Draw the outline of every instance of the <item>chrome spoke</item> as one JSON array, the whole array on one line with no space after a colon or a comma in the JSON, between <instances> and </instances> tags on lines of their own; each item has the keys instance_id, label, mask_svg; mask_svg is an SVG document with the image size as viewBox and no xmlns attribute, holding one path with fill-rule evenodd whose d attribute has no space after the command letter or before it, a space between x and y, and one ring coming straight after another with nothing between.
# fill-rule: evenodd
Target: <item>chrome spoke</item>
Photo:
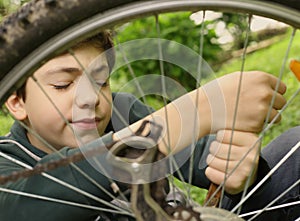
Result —
<instances>
[{"instance_id":1,"label":"chrome spoke","mask_svg":"<svg viewBox=\"0 0 300 221\"><path fill-rule=\"evenodd\" d=\"M3 192L21 196L23 196L40 200L52 202L66 205L79 207L89 209L103 212L107 212L115 214L121 214L133 217L132 213L127 212L118 210L114 210L105 208L98 207L90 205L77 203L75 202L58 199L35 194L27 193L23 191L18 191L0 187L0 192Z\"/></svg>"},{"instance_id":2,"label":"chrome spoke","mask_svg":"<svg viewBox=\"0 0 300 221\"><path fill-rule=\"evenodd\" d=\"M267 180L268 179L274 174L283 163L287 161L290 156L297 151L300 145L300 142L299 142L294 146L293 146L289 152L278 162L276 166L274 166L266 176L254 187L252 189L242 200L230 211L234 213L240 206L244 203L264 184Z\"/></svg>"},{"instance_id":3,"label":"chrome spoke","mask_svg":"<svg viewBox=\"0 0 300 221\"><path fill-rule=\"evenodd\" d=\"M257 217L258 216L265 211L267 211L271 210L275 208L282 208L297 204L300 204L300 201L292 203L288 203L283 205L279 205L272 208L271 206L279 200L291 190L296 187L300 184L300 179L299 179L287 189L283 192L277 197L273 200L266 206L263 209L259 210L259 212L255 214L256 215L252 217L247 221L250 221Z\"/></svg>"}]
</instances>

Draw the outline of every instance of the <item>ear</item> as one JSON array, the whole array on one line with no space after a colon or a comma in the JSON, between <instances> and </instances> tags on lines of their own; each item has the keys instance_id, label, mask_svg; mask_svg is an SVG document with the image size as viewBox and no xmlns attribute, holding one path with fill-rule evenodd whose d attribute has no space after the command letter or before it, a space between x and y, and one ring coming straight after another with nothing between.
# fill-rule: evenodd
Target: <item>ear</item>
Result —
<instances>
[{"instance_id":1,"label":"ear","mask_svg":"<svg viewBox=\"0 0 300 221\"><path fill-rule=\"evenodd\" d=\"M8 98L5 104L10 113L16 118L14 119L16 119L21 121L26 119L27 117L27 115L25 107L25 102L24 104L23 98L20 97L15 93Z\"/></svg>"}]
</instances>

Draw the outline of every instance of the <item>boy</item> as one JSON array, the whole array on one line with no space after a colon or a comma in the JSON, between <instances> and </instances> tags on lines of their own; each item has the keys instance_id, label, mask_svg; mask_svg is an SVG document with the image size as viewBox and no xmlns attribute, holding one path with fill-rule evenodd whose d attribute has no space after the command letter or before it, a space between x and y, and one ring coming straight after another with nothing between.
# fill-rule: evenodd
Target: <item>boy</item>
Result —
<instances>
[{"instance_id":1,"label":"boy","mask_svg":"<svg viewBox=\"0 0 300 221\"><path fill-rule=\"evenodd\" d=\"M59 159L63 156L69 156L80 151L78 146L84 149L86 144L98 138L105 143L120 140L138 128L145 119L159 119L164 129L168 120L170 146L161 141L166 138L167 134L163 132L158 144L159 150L167 156L170 147L177 152L190 145L194 136L193 119L185 116L193 116L194 112L190 106L190 102L195 102L197 97L200 106L197 111L198 117L196 138L199 139L211 133L217 133L216 139L210 147L210 153L207 157L208 167L203 169L197 168L206 142L206 138L201 141L196 149L196 162L193 182L199 186L208 187L210 181L219 185L224 180L226 162L230 171L243 156L245 152L249 152L246 158L238 168L228 179L225 186L227 194L237 194L242 190L253 166L255 172L251 177L250 184L254 183L257 177L258 160L256 155L259 145L255 145L257 138L256 133L261 130L277 80L275 77L261 72L244 74L244 80L235 127L235 134L232 141L232 149L235 154L231 154L230 159L224 158L229 147L235 100L235 96L238 85L239 73L229 74L179 98L167 106L169 116L167 120L163 109L149 115L149 109L129 94L112 95L109 84L109 73L113 65L112 53L98 56L112 46L109 35L105 31L97 36L81 43L72 49L73 53L65 53L52 59L39 68L20 90L9 97L5 106L18 121L13 125L10 136L2 138L0 148L4 155L0 159L0 173L5 175L24 168L23 162L27 166L32 167L39 163L44 163ZM77 170L71 165L47 172L47 176L38 175L3 185L0 195L0 220L81 220L103 220L107 215L112 216L119 210L105 203L112 200L113 196L110 179L97 171L86 159L76 163ZM112 111L112 107L118 109L128 111L129 115L128 127L112 125L110 120ZM282 95L285 91L285 86L281 82L272 111L271 119L275 117L277 110L283 106L285 101ZM220 95L213 94L212 88L216 85L220 88L224 97L224 105L216 102L213 97ZM225 118L221 118L209 108L218 106L225 112ZM121 103L114 103L113 97L121 96ZM11 156L17 159L20 163L13 162L4 156ZM189 127L183 126L182 117ZM93 179L86 179L82 172L87 175ZM7 189L19 191L12 194ZM26 125L26 129L20 125L20 121ZM26 197L19 193L32 194ZM94 84L91 79L97 83L97 91ZM120 127L120 131L115 131L115 127ZM43 196L42 200L36 196ZM101 187L94 184L100 183ZM220 144L222 148L218 151Z\"/></svg>"}]
</instances>

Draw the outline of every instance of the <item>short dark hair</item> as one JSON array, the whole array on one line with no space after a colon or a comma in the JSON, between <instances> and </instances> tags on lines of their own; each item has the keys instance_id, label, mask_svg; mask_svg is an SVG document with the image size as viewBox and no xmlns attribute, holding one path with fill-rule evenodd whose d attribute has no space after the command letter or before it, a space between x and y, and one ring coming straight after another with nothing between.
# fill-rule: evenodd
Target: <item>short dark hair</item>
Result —
<instances>
[{"instance_id":1,"label":"short dark hair","mask_svg":"<svg viewBox=\"0 0 300 221\"><path fill-rule=\"evenodd\" d=\"M77 44L72 48L75 49L80 47L83 45L87 44L91 44L95 47L101 49L103 49L106 55L109 68L110 73L111 72L115 64L115 52L113 48L114 45L113 40L112 34L110 30L106 30L99 33L98 34L83 40Z\"/></svg>"},{"instance_id":2,"label":"short dark hair","mask_svg":"<svg viewBox=\"0 0 300 221\"><path fill-rule=\"evenodd\" d=\"M86 39L85 39L74 46L73 49L75 49L87 44L91 44L95 47L104 50L104 52L106 56L109 68L110 73L111 72L115 64L115 52L113 48L114 44L113 41L112 32L109 30L105 30L93 36ZM17 96L23 98L24 101L26 98L26 91L25 89L26 85L26 81L16 92Z\"/></svg>"}]
</instances>

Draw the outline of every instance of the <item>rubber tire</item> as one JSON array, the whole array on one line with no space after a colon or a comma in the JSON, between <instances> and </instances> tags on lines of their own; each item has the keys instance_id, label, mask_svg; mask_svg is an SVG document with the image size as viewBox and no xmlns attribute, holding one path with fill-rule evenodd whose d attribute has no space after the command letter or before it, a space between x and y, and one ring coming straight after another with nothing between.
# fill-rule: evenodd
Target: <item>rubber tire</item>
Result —
<instances>
[{"instance_id":1,"label":"rubber tire","mask_svg":"<svg viewBox=\"0 0 300 221\"><path fill-rule=\"evenodd\" d=\"M134 2L138 2L141 0L58 0L34 0L24 6L17 12L8 17L0 26L0 82L11 69L36 48L49 39L69 27L87 18L99 13ZM298 4L298 0L272 0L285 6L300 10L300 5Z\"/></svg>"},{"instance_id":2,"label":"rubber tire","mask_svg":"<svg viewBox=\"0 0 300 221\"><path fill-rule=\"evenodd\" d=\"M0 81L6 73L27 55L41 44L65 29L81 21L98 13L132 2L136 2L136 0L62 0L35 0L25 5L17 12L8 17L0 26Z\"/></svg>"}]
</instances>

